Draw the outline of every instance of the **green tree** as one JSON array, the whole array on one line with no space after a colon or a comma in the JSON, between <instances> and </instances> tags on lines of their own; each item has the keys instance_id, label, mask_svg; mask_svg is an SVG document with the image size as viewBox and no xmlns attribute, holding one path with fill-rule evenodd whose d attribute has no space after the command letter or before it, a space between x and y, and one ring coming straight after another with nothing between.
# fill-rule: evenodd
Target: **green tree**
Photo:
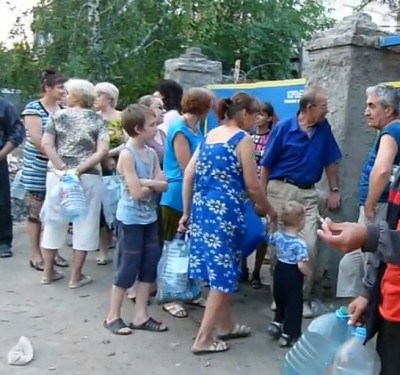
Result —
<instances>
[{"instance_id":1,"label":"green tree","mask_svg":"<svg viewBox=\"0 0 400 375\"><path fill-rule=\"evenodd\" d=\"M315 32L331 25L331 21L317 0L162 0L40 0L37 6L32 10L33 20L31 27L35 39L32 47L27 42L23 29L17 24L13 31L20 41L12 50L7 52L17 63L9 74L12 85L31 94L36 90L33 82L39 75L40 69L46 66L54 66L69 76L87 77L94 81L107 80L114 82L120 89L125 104L134 100L140 95L153 91L155 83L162 76L163 64L166 59L176 57L188 46L199 46L210 58L222 61L225 73L230 74L236 59L241 59L243 73L252 79L290 78L290 60L297 48ZM20 68L25 73L18 76Z\"/></svg>"}]
</instances>

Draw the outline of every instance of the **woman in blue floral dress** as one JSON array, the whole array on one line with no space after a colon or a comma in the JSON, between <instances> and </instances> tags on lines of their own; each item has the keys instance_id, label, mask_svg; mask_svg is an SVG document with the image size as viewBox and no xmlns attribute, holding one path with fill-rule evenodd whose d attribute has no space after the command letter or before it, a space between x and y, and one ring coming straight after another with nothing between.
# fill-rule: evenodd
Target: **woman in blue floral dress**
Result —
<instances>
[{"instance_id":1,"label":"woman in blue floral dress","mask_svg":"<svg viewBox=\"0 0 400 375\"><path fill-rule=\"evenodd\" d=\"M240 274L241 242L245 232L244 213L244 203L248 196L256 205L258 212L263 215L276 216L257 178L253 141L247 132L254 123L259 110L259 102L245 93L237 94L231 99L225 99L219 102L217 112L219 119L225 120L223 124L209 133L194 155L185 172L183 193L184 201L184 213L180 222L180 230L185 230L190 219L190 277L196 280L208 281L210 290L202 323L192 349L193 354L201 354L223 352L229 349L226 340L250 336L250 327L233 323L230 305L233 293L236 291ZM215 327L219 330L218 340L211 335Z\"/></svg>"}]
</instances>

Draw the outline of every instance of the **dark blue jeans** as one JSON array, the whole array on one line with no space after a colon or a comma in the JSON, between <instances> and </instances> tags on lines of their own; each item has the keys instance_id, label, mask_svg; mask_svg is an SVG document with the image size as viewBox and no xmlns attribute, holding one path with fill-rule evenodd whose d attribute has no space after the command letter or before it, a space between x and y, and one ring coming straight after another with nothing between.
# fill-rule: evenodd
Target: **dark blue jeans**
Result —
<instances>
[{"instance_id":1,"label":"dark blue jeans","mask_svg":"<svg viewBox=\"0 0 400 375\"><path fill-rule=\"evenodd\" d=\"M0 163L0 245L6 245L11 247L12 243L13 236L12 229L11 202L10 189L10 184L8 166L7 160L1 160Z\"/></svg>"}]
</instances>

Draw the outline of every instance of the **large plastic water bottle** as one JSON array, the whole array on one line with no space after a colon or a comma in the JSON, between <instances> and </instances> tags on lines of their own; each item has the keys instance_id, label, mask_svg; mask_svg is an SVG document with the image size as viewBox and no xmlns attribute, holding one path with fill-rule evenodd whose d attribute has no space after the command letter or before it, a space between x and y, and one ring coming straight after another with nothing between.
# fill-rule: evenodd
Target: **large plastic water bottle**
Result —
<instances>
[{"instance_id":1,"label":"large plastic water bottle","mask_svg":"<svg viewBox=\"0 0 400 375\"><path fill-rule=\"evenodd\" d=\"M16 199L23 200L25 196L25 190L24 186L22 182L22 170L21 170L17 172L11 185L11 197Z\"/></svg>"},{"instance_id":2,"label":"large plastic water bottle","mask_svg":"<svg viewBox=\"0 0 400 375\"><path fill-rule=\"evenodd\" d=\"M379 375L381 368L381 364L380 359L375 349L375 344L373 340L369 341L365 346L364 343L366 336L366 328L362 327L356 327L353 332L353 336L341 346L336 354L331 375Z\"/></svg>"},{"instance_id":3,"label":"large plastic water bottle","mask_svg":"<svg viewBox=\"0 0 400 375\"><path fill-rule=\"evenodd\" d=\"M86 214L86 206L87 208L86 198L84 192L77 175L73 173L68 173L62 177L61 182L61 198L60 205L62 209L63 213L68 220L73 221L82 217Z\"/></svg>"},{"instance_id":4,"label":"large plastic water bottle","mask_svg":"<svg viewBox=\"0 0 400 375\"><path fill-rule=\"evenodd\" d=\"M335 355L337 350L351 335L351 329L348 325L348 313L346 308L343 307L334 312L322 315L312 321L306 331L286 355L284 361L282 369L282 375L322 375L326 373Z\"/></svg>"}]
</instances>

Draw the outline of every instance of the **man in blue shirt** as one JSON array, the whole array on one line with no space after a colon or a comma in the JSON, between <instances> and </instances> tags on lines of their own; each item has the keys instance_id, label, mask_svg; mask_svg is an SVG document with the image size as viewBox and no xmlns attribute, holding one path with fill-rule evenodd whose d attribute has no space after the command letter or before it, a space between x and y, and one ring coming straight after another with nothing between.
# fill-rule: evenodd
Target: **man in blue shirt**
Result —
<instances>
[{"instance_id":1,"label":"man in blue shirt","mask_svg":"<svg viewBox=\"0 0 400 375\"><path fill-rule=\"evenodd\" d=\"M0 258L3 258L12 256L11 246L12 244L12 223L11 208L10 185L7 156L12 150L23 142L25 135L25 131L19 115L16 109L12 104L1 98L0 99Z\"/></svg>"},{"instance_id":2,"label":"man in blue shirt","mask_svg":"<svg viewBox=\"0 0 400 375\"><path fill-rule=\"evenodd\" d=\"M365 114L368 125L380 132L370 152L362 170L359 182L359 224L367 224L381 220L386 220L389 190L389 182L396 172L400 163L400 123L399 117L400 98L396 88L385 84L380 84L366 89L367 98ZM374 254L363 254L360 249L344 256L340 262L337 286L337 297L353 299L361 295L358 300L365 303L367 299L363 292L363 283L367 289L375 283L375 272L365 273L364 283L361 282L364 275L364 266L367 261L367 268L372 267L373 269L379 265L379 261Z\"/></svg>"},{"instance_id":3,"label":"man in blue shirt","mask_svg":"<svg viewBox=\"0 0 400 375\"><path fill-rule=\"evenodd\" d=\"M314 185L321 179L324 169L326 173L330 189L330 193L326 201L328 209L334 210L340 207L340 191L339 191L337 162L341 159L341 152L332 133L331 127L326 117L328 112L327 103L328 99L324 90L319 87L310 87L304 93L299 103L299 112L294 116L280 121L271 132L267 148L262 160L262 169L261 182L267 189L268 198L278 213L283 203L292 200L299 201L306 209L306 223L301 234L307 243L310 261L314 269L317 253L317 231L319 223L318 195ZM305 283L303 316L309 318L313 317L308 301L313 284L313 278L308 278Z\"/></svg>"}]
</instances>

